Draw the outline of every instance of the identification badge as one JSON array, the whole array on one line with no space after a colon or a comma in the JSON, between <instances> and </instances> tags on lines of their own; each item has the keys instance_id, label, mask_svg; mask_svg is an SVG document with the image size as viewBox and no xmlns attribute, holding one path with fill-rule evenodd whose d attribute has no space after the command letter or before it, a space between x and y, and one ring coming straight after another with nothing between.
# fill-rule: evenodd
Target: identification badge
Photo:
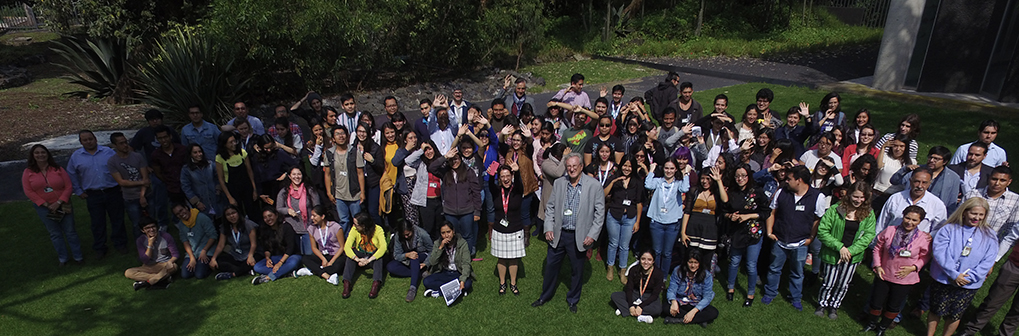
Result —
<instances>
[{"instance_id":1,"label":"identification badge","mask_svg":"<svg viewBox=\"0 0 1019 336\"><path fill-rule=\"evenodd\" d=\"M508 227L509 224L507 220L505 219L501 219L500 222L501 225L505 227Z\"/></svg>"},{"instance_id":2,"label":"identification badge","mask_svg":"<svg viewBox=\"0 0 1019 336\"><path fill-rule=\"evenodd\" d=\"M573 211L571 209L567 209L563 211L564 216L569 216L573 215Z\"/></svg>"},{"instance_id":3,"label":"identification badge","mask_svg":"<svg viewBox=\"0 0 1019 336\"><path fill-rule=\"evenodd\" d=\"M971 248L970 246L966 246L962 251L961 256L966 257L971 253Z\"/></svg>"},{"instance_id":4,"label":"identification badge","mask_svg":"<svg viewBox=\"0 0 1019 336\"><path fill-rule=\"evenodd\" d=\"M903 250L899 252L899 256L902 257L907 258L911 257L911 251L909 250Z\"/></svg>"},{"instance_id":5,"label":"identification badge","mask_svg":"<svg viewBox=\"0 0 1019 336\"><path fill-rule=\"evenodd\" d=\"M690 301L689 300L689 298L685 297L684 296L681 300L681 301L686 302Z\"/></svg>"},{"instance_id":6,"label":"identification badge","mask_svg":"<svg viewBox=\"0 0 1019 336\"><path fill-rule=\"evenodd\" d=\"M795 206L795 211L800 212L805 211L805 205L799 205Z\"/></svg>"},{"instance_id":7,"label":"identification badge","mask_svg":"<svg viewBox=\"0 0 1019 336\"><path fill-rule=\"evenodd\" d=\"M437 188L437 184L435 183L429 183L428 186L430 188Z\"/></svg>"},{"instance_id":8,"label":"identification badge","mask_svg":"<svg viewBox=\"0 0 1019 336\"><path fill-rule=\"evenodd\" d=\"M236 248L238 249L235 249L235 251L238 255L242 254L242 250L240 248Z\"/></svg>"},{"instance_id":9,"label":"identification badge","mask_svg":"<svg viewBox=\"0 0 1019 336\"><path fill-rule=\"evenodd\" d=\"M709 209L705 208L707 209L702 209L702 211L701 212L705 214L710 214L712 213L712 209Z\"/></svg>"},{"instance_id":10,"label":"identification badge","mask_svg":"<svg viewBox=\"0 0 1019 336\"><path fill-rule=\"evenodd\" d=\"M341 171L339 172L340 176L348 176L348 172L344 171Z\"/></svg>"},{"instance_id":11,"label":"identification badge","mask_svg":"<svg viewBox=\"0 0 1019 336\"><path fill-rule=\"evenodd\" d=\"M660 212L664 214L668 213L668 209L664 207L663 206L660 210Z\"/></svg>"},{"instance_id":12,"label":"identification badge","mask_svg":"<svg viewBox=\"0 0 1019 336\"><path fill-rule=\"evenodd\" d=\"M192 237L194 236L194 232L188 232L188 237Z\"/></svg>"},{"instance_id":13,"label":"identification badge","mask_svg":"<svg viewBox=\"0 0 1019 336\"><path fill-rule=\"evenodd\" d=\"M690 123L691 116L690 118L689 116L685 118L680 121L684 124L689 123Z\"/></svg>"},{"instance_id":14,"label":"identification badge","mask_svg":"<svg viewBox=\"0 0 1019 336\"><path fill-rule=\"evenodd\" d=\"M54 189L48 186L44 188L44 192L49 193L54 191Z\"/></svg>"},{"instance_id":15,"label":"identification badge","mask_svg":"<svg viewBox=\"0 0 1019 336\"><path fill-rule=\"evenodd\" d=\"M629 206L631 205L631 201L629 200L623 200L622 203L624 206Z\"/></svg>"},{"instance_id":16,"label":"identification badge","mask_svg":"<svg viewBox=\"0 0 1019 336\"><path fill-rule=\"evenodd\" d=\"M639 299L636 299L633 303L633 305L638 305L642 304L642 300L638 298Z\"/></svg>"}]
</instances>

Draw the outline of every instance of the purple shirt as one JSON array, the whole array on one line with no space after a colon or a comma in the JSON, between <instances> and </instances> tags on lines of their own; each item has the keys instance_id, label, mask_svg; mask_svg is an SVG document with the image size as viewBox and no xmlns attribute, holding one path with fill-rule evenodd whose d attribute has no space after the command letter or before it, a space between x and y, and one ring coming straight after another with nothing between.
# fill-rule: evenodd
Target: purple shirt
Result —
<instances>
[{"instance_id":1,"label":"purple shirt","mask_svg":"<svg viewBox=\"0 0 1019 336\"><path fill-rule=\"evenodd\" d=\"M335 255L341 251L342 249L336 237L341 227L337 222L331 221L327 221L324 229L318 227L313 225L307 227L309 233L312 239L314 239L321 252L325 255Z\"/></svg>"},{"instance_id":2,"label":"purple shirt","mask_svg":"<svg viewBox=\"0 0 1019 336\"><path fill-rule=\"evenodd\" d=\"M155 243L156 253L153 259L146 255L147 245L147 236L143 234L136 239L136 245L138 249L139 259L145 265L169 261L172 258L179 258L179 254L175 242L170 234L164 232L160 232Z\"/></svg>"},{"instance_id":3,"label":"purple shirt","mask_svg":"<svg viewBox=\"0 0 1019 336\"><path fill-rule=\"evenodd\" d=\"M578 105L583 107L587 109L591 109L591 105L589 97L586 92L582 91L579 95L570 89L572 88L566 88L559 91L552 99L559 99L563 102L572 105Z\"/></svg>"}]
</instances>

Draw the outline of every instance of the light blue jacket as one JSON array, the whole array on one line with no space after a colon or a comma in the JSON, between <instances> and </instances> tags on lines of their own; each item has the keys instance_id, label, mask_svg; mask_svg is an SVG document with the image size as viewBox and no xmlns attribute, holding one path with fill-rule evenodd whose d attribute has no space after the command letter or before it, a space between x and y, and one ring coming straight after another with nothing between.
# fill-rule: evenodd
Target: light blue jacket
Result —
<instances>
[{"instance_id":1,"label":"light blue jacket","mask_svg":"<svg viewBox=\"0 0 1019 336\"><path fill-rule=\"evenodd\" d=\"M688 177L685 173L682 180L675 179L671 185L665 182L665 178L661 177L654 177L654 174L648 174L645 180L645 188L654 192L650 202L649 202L647 214L653 220L659 223L666 224L674 224L679 222L683 215L682 194L688 192L690 187ZM668 188L668 202L665 202L666 192ZM661 211L664 207L665 211Z\"/></svg>"}]
</instances>

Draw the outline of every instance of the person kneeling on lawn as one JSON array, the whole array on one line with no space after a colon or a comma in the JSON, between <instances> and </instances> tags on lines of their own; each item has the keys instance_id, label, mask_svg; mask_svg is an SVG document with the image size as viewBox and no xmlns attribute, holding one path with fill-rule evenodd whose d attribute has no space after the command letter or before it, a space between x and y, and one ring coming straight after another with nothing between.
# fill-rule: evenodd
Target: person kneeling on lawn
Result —
<instances>
[{"instance_id":1,"label":"person kneeling on lawn","mask_svg":"<svg viewBox=\"0 0 1019 336\"><path fill-rule=\"evenodd\" d=\"M135 291L147 287L151 289L166 289L171 281L171 275L177 271L178 267L175 263L180 256L172 236L167 233L159 231L156 221L152 217L144 216L138 221L143 234L136 239L139 255L142 266L132 268L125 270L125 276L136 281L133 285Z\"/></svg>"}]
</instances>

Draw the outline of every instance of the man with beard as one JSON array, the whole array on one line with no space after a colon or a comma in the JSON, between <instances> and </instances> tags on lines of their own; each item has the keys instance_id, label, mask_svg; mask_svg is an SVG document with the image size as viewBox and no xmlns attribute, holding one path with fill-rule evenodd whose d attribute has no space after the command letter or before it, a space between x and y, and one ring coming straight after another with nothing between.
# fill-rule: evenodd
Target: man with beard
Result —
<instances>
[{"instance_id":1,"label":"man with beard","mask_svg":"<svg viewBox=\"0 0 1019 336\"><path fill-rule=\"evenodd\" d=\"M932 170L924 165L913 170L909 182L911 186L907 189L891 195L882 209L876 224L876 232L882 232L887 226L896 226L901 223L903 210L910 205L918 205L926 211L926 216L916 228L922 231L933 234L947 220L947 213L945 205L937 196L927 192L933 176Z\"/></svg>"}]
</instances>

